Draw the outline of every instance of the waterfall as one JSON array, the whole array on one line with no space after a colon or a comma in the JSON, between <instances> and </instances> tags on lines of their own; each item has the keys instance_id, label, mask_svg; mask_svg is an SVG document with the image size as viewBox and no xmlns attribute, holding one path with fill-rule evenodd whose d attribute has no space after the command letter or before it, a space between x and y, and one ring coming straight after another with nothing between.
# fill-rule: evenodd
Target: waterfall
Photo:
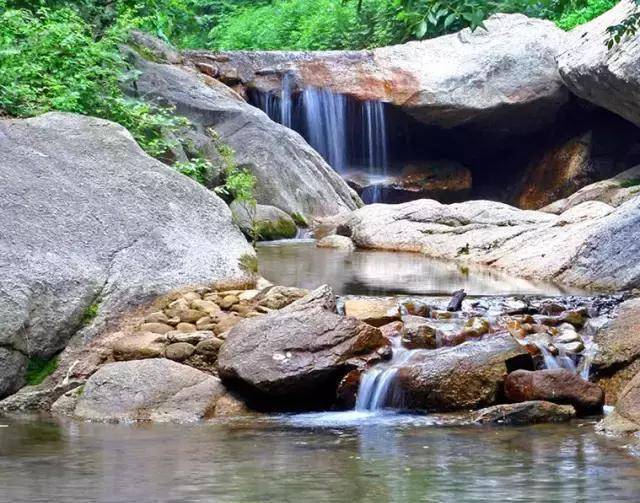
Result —
<instances>
[{"instance_id":1,"label":"waterfall","mask_svg":"<svg viewBox=\"0 0 640 503\"><path fill-rule=\"evenodd\" d=\"M385 107L382 102L370 100L364 101L349 100L347 95L334 93L329 90L315 87L306 87L299 96L295 94L296 88L295 75L289 72L283 75L280 93L255 93L252 98L252 102L266 113L272 120L297 131L302 134L311 146L337 171L342 173L355 166L362 166L374 184L379 182L388 175L389 157L389 143ZM379 189L373 196L374 201L379 199Z\"/></svg>"},{"instance_id":2,"label":"waterfall","mask_svg":"<svg viewBox=\"0 0 640 503\"><path fill-rule=\"evenodd\" d=\"M387 407L399 408L402 404L402 397L399 391L395 385L395 378L400 367L408 362L411 357L415 352L421 350L409 350L401 346L400 337L392 338L392 349L393 353L390 361L379 364L367 370L362 376L358 390L355 409L358 411L377 411Z\"/></svg>"},{"instance_id":3,"label":"waterfall","mask_svg":"<svg viewBox=\"0 0 640 503\"><path fill-rule=\"evenodd\" d=\"M314 149L319 152L330 165L338 172L342 172L348 167L347 142L347 103L346 96L333 93L328 90L316 88L306 88L302 94L302 103L309 142Z\"/></svg>"}]
</instances>

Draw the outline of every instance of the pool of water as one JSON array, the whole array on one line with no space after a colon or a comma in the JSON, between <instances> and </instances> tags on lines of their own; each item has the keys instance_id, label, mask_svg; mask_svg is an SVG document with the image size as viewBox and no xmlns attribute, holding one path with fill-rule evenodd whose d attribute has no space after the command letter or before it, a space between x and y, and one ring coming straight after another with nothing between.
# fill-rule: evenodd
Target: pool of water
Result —
<instances>
[{"instance_id":1,"label":"pool of water","mask_svg":"<svg viewBox=\"0 0 640 503\"><path fill-rule=\"evenodd\" d=\"M470 268L461 265L425 257L416 253L359 250L351 253L333 249L316 248L314 240L292 240L258 244L258 252L260 273L269 280L277 284L313 289L324 283L331 285L339 295L394 295L399 294L422 295L447 295L456 290L463 288L471 295L511 295L518 294L547 295L580 294L579 290L509 276L499 272L480 267Z\"/></svg>"},{"instance_id":2,"label":"pool of water","mask_svg":"<svg viewBox=\"0 0 640 503\"><path fill-rule=\"evenodd\" d=\"M640 493L640 462L623 442L594 434L591 422L523 427L444 426L441 418L348 412L247 419L191 425L117 425L0 418L0 459L0 501L4 503L43 502L214 502L218 503L295 502L315 503L400 502L464 502L507 501L530 502L576 502L637 501Z\"/></svg>"}]
</instances>

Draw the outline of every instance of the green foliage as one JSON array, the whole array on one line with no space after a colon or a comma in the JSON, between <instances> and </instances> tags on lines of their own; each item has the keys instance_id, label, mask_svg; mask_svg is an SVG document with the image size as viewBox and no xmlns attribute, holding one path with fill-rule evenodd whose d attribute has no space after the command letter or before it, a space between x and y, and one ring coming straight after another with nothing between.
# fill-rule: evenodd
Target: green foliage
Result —
<instances>
[{"instance_id":1,"label":"green foliage","mask_svg":"<svg viewBox=\"0 0 640 503\"><path fill-rule=\"evenodd\" d=\"M85 326L90 324L97 315L99 310L99 301L97 300L91 304L84 310L83 315L81 319L81 326Z\"/></svg>"},{"instance_id":2,"label":"green foliage","mask_svg":"<svg viewBox=\"0 0 640 503\"><path fill-rule=\"evenodd\" d=\"M209 161L201 158L197 158L187 162L178 162L173 164L172 168L184 175L189 177L201 184L206 186L207 178L207 174L213 170L213 167Z\"/></svg>"},{"instance_id":3,"label":"green foliage","mask_svg":"<svg viewBox=\"0 0 640 503\"><path fill-rule=\"evenodd\" d=\"M625 36L633 36L640 28L640 0L635 0L636 7L634 11L632 12L623 20L619 24L611 26L607 28L608 38L606 43L608 48L612 49L614 45L618 44Z\"/></svg>"},{"instance_id":4,"label":"green foliage","mask_svg":"<svg viewBox=\"0 0 640 503\"><path fill-rule=\"evenodd\" d=\"M219 154L222 160L223 168L224 184L215 188L215 191L229 201L235 200L252 205L256 204L254 193L257 180L253 174L246 169L238 167L235 160L235 154L232 148L220 141L219 137L215 131L209 130L210 133L214 139Z\"/></svg>"},{"instance_id":5,"label":"green foliage","mask_svg":"<svg viewBox=\"0 0 640 503\"><path fill-rule=\"evenodd\" d=\"M40 384L58 368L58 358L56 357L49 360L44 360L37 357L33 357L29 359L25 376L25 381L30 385L36 385Z\"/></svg>"},{"instance_id":6,"label":"green foliage","mask_svg":"<svg viewBox=\"0 0 640 503\"><path fill-rule=\"evenodd\" d=\"M161 157L172 145L165 138L165 131L182 127L185 121L172 115L169 110L163 110L144 103L125 98L120 84L136 77L136 73L128 71L117 46L125 41L129 19L125 16L98 37L94 35L93 28L74 10L67 8L51 9L43 8L35 12L25 9L2 9L6 2L0 1L0 107L13 116L30 117L54 110L72 112L100 117L120 123L130 131L141 146L151 155Z\"/></svg>"},{"instance_id":7,"label":"green foliage","mask_svg":"<svg viewBox=\"0 0 640 503\"><path fill-rule=\"evenodd\" d=\"M617 2L617 0L588 0L585 5L575 8L570 8L564 11L559 16L552 18L560 28L564 30L570 30L577 26L585 23L593 19L613 7Z\"/></svg>"}]
</instances>

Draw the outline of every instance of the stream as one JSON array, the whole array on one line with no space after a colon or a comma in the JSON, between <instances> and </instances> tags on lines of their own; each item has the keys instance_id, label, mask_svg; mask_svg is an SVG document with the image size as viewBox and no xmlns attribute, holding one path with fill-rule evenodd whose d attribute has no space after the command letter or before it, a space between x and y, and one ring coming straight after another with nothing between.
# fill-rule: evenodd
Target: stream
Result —
<instances>
[{"instance_id":1,"label":"stream","mask_svg":"<svg viewBox=\"0 0 640 503\"><path fill-rule=\"evenodd\" d=\"M534 501L557 502L580 501L636 501L640 488L640 464L621 442L595 434L591 421L525 427L445 426L440 417L385 414L372 415L348 412L271 417L189 425L122 425L79 423L48 420L1 420L0 439L0 502L214 502L218 503L293 502L427 502Z\"/></svg>"},{"instance_id":2,"label":"stream","mask_svg":"<svg viewBox=\"0 0 640 503\"><path fill-rule=\"evenodd\" d=\"M214 502L218 503L293 502L371 502L546 501L637 501L640 490L640 463L633 443L596 434L593 419L583 419L564 424L513 427L461 424L460 416L399 414L379 407L382 396L375 397L376 374L372 374L367 395L354 411L262 416L221 420L189 425L155 424L96 424L29 416L0 417L0 503L34 502ZM351 254L329 249L319 249L309 240L261 244L258 250L261 273L274 283L309 288L328 282L341 295L386 294L447 295L462 287L473 295L503 295L520 294L563 295L576 292L556 286L516 279L488 270L467 270L415 254L359 251Z\"/></svg>"}]
</instances>

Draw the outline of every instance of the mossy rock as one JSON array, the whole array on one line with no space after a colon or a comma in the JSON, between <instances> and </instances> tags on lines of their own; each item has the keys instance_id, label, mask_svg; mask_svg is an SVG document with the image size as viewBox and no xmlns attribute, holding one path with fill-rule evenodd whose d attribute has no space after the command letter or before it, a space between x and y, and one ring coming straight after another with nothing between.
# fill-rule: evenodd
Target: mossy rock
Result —
<instances>
[{"instance_id":1,"label":"mossy rock","mask_svg":"<svg viewBox=\"0 0 640 503\"><path fill-rule=\"evenodd\" d=\"M260 221L256 223L256 234L259 240L268 241L283 239L289 239L294 238L297 234L297 226L292 220L283 218L274 221L266 220Z\"/></svg>"}]
</instances>

